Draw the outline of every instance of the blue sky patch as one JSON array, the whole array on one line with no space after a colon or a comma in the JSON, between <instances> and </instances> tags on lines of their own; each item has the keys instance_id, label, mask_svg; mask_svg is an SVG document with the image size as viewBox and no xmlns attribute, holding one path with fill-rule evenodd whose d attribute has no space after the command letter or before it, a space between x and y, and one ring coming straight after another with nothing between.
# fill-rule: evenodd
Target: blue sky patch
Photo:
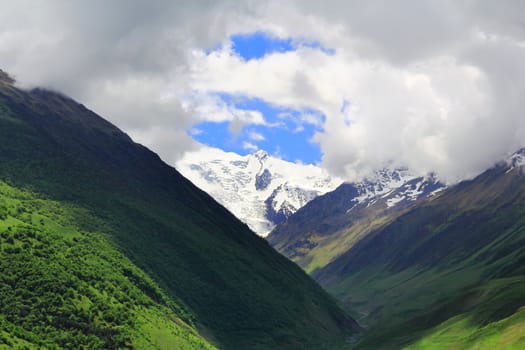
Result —
<instances>
[{"instance_id":1,"label":"blue sky patch","mask_svg":"<svg viewBox=\"0 0 525 350\"><path fill-rule=\"evenodd\" d=\"M321 130L324 117L317 111L308 109L296 110L275 106L257 98L241 98L220 93L220 98L227 103L233 105L238 109L245 110L256 110L262 113L266 121L266 125L246 125L237 135L230 132L229 127L229 122L205 122L195 125L189 134L198 142L214 147L244 155L251 153L258 149L262 149L283 159L294 162L299 161L306 163L320 163L322 154L319 145L310 141L315 132Z\"/></svg>"},{"instance_id":2,"label":"blue sky patch","mask_svg":"<svg viewBox=\"0 0 525 350\"><path fill-rule=\"evenodd\" d=\"M230 39L232 43L232 50L247 61L253 59L262 59L265 55L276 52L281 53L297 50L298 47L307 47L320 50L326 54L331 55L335 54L335 50L325 47L319 42L310 40L293 38L279 38L264 32L253 32L255 33L231 35Z\"/></svg>"},{"instance_id":3,"label":"blue sky patch","mask_svg":"<svg viewBox=\"0 0 525 350\"><path fill-rule=\"evenodd\" d=\"M291 37L287 39L282 39L270 36L268 34L261 32L256 32L249 34L239 34L231 36L230 39L232 43L232 47L233 51L240 55L244 60L259 59L270 53L277 52L286 52L295 50Z\"/></svg>"},{"instance_id":4,"label":"blue sky patch","mask_svg":"<svg viewBox=\"0 0 525 350\"><path fill-rule=\"evenodd\" d=\"M214 94L228 105L240 110L248 110L259 111L264 117L266 125L245 125L240 132L233 133L232 129L238 130L238 122L232 125L228 122L204 122L194 126L189 132L190 136L204 144L244 155L262 149L283 159L290 161L300 161L304 163L320 163L322 154L319 145L310 141L315 133L322 130L324 116L317 111L309 109L296 110L270 104L260 99L221 93ZM335 50L327 48L317 41L300 38L280 38L265 32L259 31L251 33L237 34L230 37L232 51L246 61L261 59L269 54L290 52L306 47L321 51L329 56L335 54ZM224 46L220 45L206 52L210 54L215 51L222 50Z\"/></svg>"}]
</instances>

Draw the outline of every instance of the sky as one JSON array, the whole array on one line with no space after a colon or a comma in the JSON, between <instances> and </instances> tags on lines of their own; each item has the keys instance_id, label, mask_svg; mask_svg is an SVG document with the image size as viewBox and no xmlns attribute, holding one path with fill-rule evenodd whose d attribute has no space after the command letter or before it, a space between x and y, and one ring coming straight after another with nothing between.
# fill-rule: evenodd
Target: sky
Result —
<instances>
[{"instance_id":1,"label":"sky","mask_svg":"<svg viewBox=\"0 0 525 350\"><path fill-rule=\"evenodd\" d=\"M289 161L318 164L334 174L350 181L357 180L384 166L404 166L421 175L433 172L446 182L454 182L474 176L525 145L524 93L525 89L525 2L517 0L498 2L487 0L424 0L412 2L397 0L329 0L321 2L310 0L268 1L240 0L147 1L143 0L84 1L76 0L0 0L0 68L11 74L24 89L39 86L63 92L91 108L155 151L167 162L173 164L187 151L199 149L205 145L244 154L261 149Z\"/></svg>"}]
</instances>

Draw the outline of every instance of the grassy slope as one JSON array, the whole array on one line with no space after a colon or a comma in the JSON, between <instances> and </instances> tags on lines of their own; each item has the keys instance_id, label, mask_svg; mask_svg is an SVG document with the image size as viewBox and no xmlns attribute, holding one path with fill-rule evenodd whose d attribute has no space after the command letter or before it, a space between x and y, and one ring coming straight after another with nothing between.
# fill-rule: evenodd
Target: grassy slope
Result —
<instances>
[{"instance_id":1,"label":"grassy slope","mask_svg":"<svg viewBox=\"0 0 525 350\"><path fill-rule=\"evenodd\" d=\"M358 205L354 207L353 198L358 195L356 188L351 184L342 184L339 188L323 196L318 197L299 210L285 222L277 226L266 239L279 251L311 274L325 266L347 251L356 243L371 232L387 225L409 209L405 204L388 209L385 204L386 199L382 198L366 205Z\"/></svg>"},{"instance_id":2,"label":"grassy slope","mask_svg":"<svg viewBox=\"0 0 525 350\"><path fill-rule=\"evenodd\" d=\"M510 346L518 347L523 341L524 331L521 327L522 313L512 314L525 304L522 277L525 271L525 179L522 173L516 170L505 175L505 168L494 168L472 181L463 183L395 219L392 223L371 233L357 243L347 252L313 275L336 296L342 299L371 330L361 343L363 349L395 349L413 344L414 348L466 348L480 346L491 348L491 342L501 341ZM495 312L481 321L475 316L485 309L508 310L507 314ZM472 293L478 297L472 299Z\"/></svg>"},{"instance_id":3,"label":"grassy slope","mask_svg":"<svg viewBox=\"0 0 525 350\"><path fill-rule=\"evenodd\" d=\"M356 324L344 314L330 297L297 267L271 249L264 240L256 236L224 209L145 148L132 142L128 137L113 126L72 100L47 91L35 90L29 93L17 89L4 82L0 86L0 162L0 179L12 187L39 193L41 197L63 205L75 207L74 220L82 232L98 232L112 249L117 251L158 285L170 302L185 308L200 331L222 347L248 349L282 347L304 349L336 346ZM144 332L158 322L158 316L152 315L145 318Z\"/></svg>"},{"instance_id":4,"label":"grassy slope","mask_svg":"<svg viewBox=\"0 0 525 350\"><path fill-rule=\"evenodd\" d=\"M359 345L358 349L395 349L399 348L410 349L522 349L525 345L525 308L521 307L525 304L525 280L522 276L509 278L495 279L465 290L452 298L437 304L407 322L402 322L390 327L378 328L371 331Z\"/></svg>"},{"instance_id":5,"label":"grassy slope","mask_svg":"<svg viewBox=\"0 0 525 350\"><path fill-rule=\"evenodd\" d=\"M422 339L416 346L420 348L441 348L449 346L490 346L480 341L494 329L500 329L502 337L508 333L523 335L519 327L497 318L489 324L470 323L475 307L459 310L455 304L462 305L464 292L474 290L483 290L494 281L503 281L494 285L494 290L503 291L509 276L522 276L525 259L522 251L525 244L525 178L518 170L506 175L503 167L488 172L474 181L464 183L442 195L397 211L382 210L375 205L347 212L349 198L354 195L352 185L345 185L333 192L318 198L300 210L271 234L268 240L281 252L296 262L338 298L358 321L372 330L361 343L363 349L376 348L395 349ZM427 311L435 305L454 310L444 318ZM493 301L480 302L479 308L486 304L501 308L505 298L500 298ZM419 329L410 320L417 316ZM514 339L509 344L519 344L521 340ZM421 323L422 318L435 321ZM464 331L464 337L453 335ZM437 332L431 335L430 330Z\"/></svg>"},{"instance_id":6,"label":"grassy slope","mask_svg":"<svg viewBox=\"0 0 525 350\"><path fill-rule=\"evenodd\" d=\"M323 268L338 257L348 251L355 244L364 237L370 233L385 226L391 222L403 212L393 212L389 215L385 215L384 212L380 212L374 211L374 207L369 210L366 210L367 214L365 217L354 220L350 227L338 230L328 235L319 236L315 235L310 236L309 240L317 242L315 248L306 251L304 255L296 257L293 260L307 272L311 274Z\"/></svg>"},{"instance_id":7,"label":"grassy slope","mask_svg":"<svg viewBox=\"0 0 525 350\"><path fill-rule=\"evenodd\" d=\"M523 277L493 280L474 290L475 299L467 310L459 310L457 314L422 334L417 342L408 346L409 349L425 348L430 349L454 348L461 349L523 349L525 345L525 310L522 306L525 301L525 281ZM433 316L443 312L443 307L429 313ZM445 312L452 305L446 304Z\"/></svg>"},{"instance_id":8,"label":"grassy slope","mask_svg":"<svg viewBox=\"0 0 525 350\"><path fill-rule=\"evenodd\" d=\"M309 263L312 258L316 256L311 254L325 244L326 241L330 241L334 233L348 226L352 223L354 218L347 215L347 208L351 207L353 198L358 194L356 188L349 184L341 184L337 189L322 196L316 198L300 209L287 220L276 227L270 234L267 239L274 247L284 255L296 262L306 270L311 270Z\"/></svg>"},{"instance_id":9,"label":"grassy slope","mask_svg":"<svg viewBox=\"0 0 525 350\"><path fill-rule=\"evenodd\" d=\"M41 197L35 194L16 189L0 181L0 296L0 349L8 347L83 348L119 348L133 346L138 348L181 349L210 349L214 347L198 335L190 315L167 297L156 284L130 261L111 246L102 233L83 231L75 218L80 216L85 220L99 220L83 210ZM160 326L151 328L152 320Z\"/></svg>"}]
</instances>

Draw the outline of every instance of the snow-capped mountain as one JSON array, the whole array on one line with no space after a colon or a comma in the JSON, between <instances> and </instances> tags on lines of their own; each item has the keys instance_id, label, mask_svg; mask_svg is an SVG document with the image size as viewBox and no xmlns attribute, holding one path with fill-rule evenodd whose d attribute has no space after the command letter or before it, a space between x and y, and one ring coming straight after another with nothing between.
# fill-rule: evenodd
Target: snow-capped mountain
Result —
<instances>
[{"instance_id":1,"label":"snow-capped mountain","mask_svg":"<svg viewBox=\"0 0 525 350\"><path fill-rule=\"evenodd\" d=\"M492 181L507 175L510 182L516 174L525 177L525 147L507 157L475 178L456 184L445 185L434 175L430 174L423 177L414 175L407 169L386 169L376 172L362 181L352 183L346 182L333 191L321 196L310 202L273 230L267 239L274 247L290 258L306 266L317 259L311 259L316 255L315 250L321 251L323 256L328 250L334 257L350 248L355 240L365 236L382 225L395 219L415 206L425 205L427 198L437 200L448 193L447 188L457 189L481 181ZM478 185L487 193L486 184L482 183ZM331 244L338 242L337 248ZM507 182L501 182L506 186Z\"/></svg>"},{"instance_id":2,"label":"snow-capped mountain","mask_svg":"<svg viewBox=\"0 0 525 350\"><path fill-rule=\"evenodd\" d=\"M307 165L289 162L274 157L261 150L249 155L243 156L213 148L204 148L198 151L186 153L184 157L176 163L176 168L196 185L208 193L246 224L259 235L265 236L278 224L319 195L334 190L343 180L332 177L324 170L314 165Z\"/></svg>"},{"instance_id":3,"label":"snow-capped mountain","mask_svg":"<svg viewBox=\"0 0 525 350\"><path fill-rule=\"evenodd\" d=\"M447 188L435 175L431 174L424 177L413 175L407 168L394 169L396 170L384 169L376 172L371 176L360 182L347 184L355 187L357 191L357 195L352 199L354 205L360 204L370 206L378 202L384 204L387 208L391 208L400 204L408 204L420 198L430 196ZM525 147L509 156L503 161L499 163L507 167L507 173L517 169L524 172L525 166Z\"/></svg>"},{"instance_id":4,"label":"snow-capped mountain","mask_svg":"<svg viewBox=\"0 0 525 350\"><path fill-rule=\"evenodd\" d=\"M416 176L406 169L384 169L376 172L359 182L347 182L342 184L336 189L311 201L275 228L267 238L271 244L290 258L294 259L306 256L313 249L320 245L326 244L330 245L332 235L341 235L341 241L336 249L333 245L330 249L331 253L356 239L346 237L345 232L357 223L359 234L364 234L388 217L395 217L420 199L431 196L444 189L445 185L432 175L424 176Z\"/></svg>"},{"instance_id":5,"label":"snow-capped mountain","mask_svg":"<svg viewBox=\"0 0 525 350\"><path fill-rule=\"evenodd\" d=\"M520 171L523 171L525 167L525 148L524 148L511 155L506 161L506 165L507 163L508 168L507 172L510 172L516 168L520 169Z\"/></svg>"},{"instance_id":6,"label":"snow-capped mountain","mask_svg":"<svg viewBox=\"0 0 525 350\"><path fill-rule=\"evenodd\" d=\"M356 195L352 200L352 206L346 210L350 210L359 205L364 205L367 207L379 203L387 208L391 208L397 206L406 205L420 198L434 194L446 188L434 175L430 174L424 177L414 175L404 167L399 169L384 169L376 172L362 181L357 183L347 184L356 187Z\"/></svg>"}]
</instances>

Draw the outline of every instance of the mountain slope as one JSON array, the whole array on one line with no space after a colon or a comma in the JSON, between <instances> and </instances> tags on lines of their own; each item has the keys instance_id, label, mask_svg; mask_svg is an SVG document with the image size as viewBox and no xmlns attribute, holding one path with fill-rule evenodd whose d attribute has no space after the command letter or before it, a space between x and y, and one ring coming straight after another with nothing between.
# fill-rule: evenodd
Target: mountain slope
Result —
<instances>
[{"instance_id":1,"label":"mountain slope","mask_svg":"<svg viewBox=\"0 0 525 350\"><path fill-rule=\"evenodd\" d=\"M424 311L419 313L414 317L398 323L376 327L358 344L357 349L450 349L523 349L525 345L525 309L524 305L525 283L523 276L505 278L497 278L465 289L447 299L441 300Z\"/></svg>"},{"instance_id":2,"label":"mountain slope","mask_svg":"<svg viewBox=\"0 0 525 350\"><path fill-rule=\"evenodd\" d=\"M371 330L359 346L364 349L394 349L412 345L418 348L437 348L449 346L460 348L494 348L495 343L518 348L524 345L523 316L525 281L525 178L521 164L525 152L521 151L505 162L471 180L456 185L406 211L387 224L374 230L358 241L347 252L312 274L318 281L359 315L364 324L371 326Z\"/></svg>"},{"instance_id":3,"label":"mountain slope","mask_svg":"<svg viewBox=\"0 0 525 350\"><path fill-rule=\"evenodd\" d=\"M242 221L247 223L249 227L261 236L266 236L273 227L283 221L296 211L314 198L336 188L342 181L331 177L322 169L313 165L305 165L288 162L271 156L261 150L246 156L211 148L204 148L198 151L186 153L184 157L175 164L178 170L200 188L208 193L227 208Z\"/></svg>"},{"instance_id":4,"label":"mountain slope","mask_svg":"<svg viewBox=\"0 0 525 350\"><path fill-rule=\"evenodd\" d=\"M385 169L358 183L344 183L335 190L317 198L310 202L285 221L276 227L267 238L274 247L309 272L324 266L351 247L354 243L374 229L390 222L396 217L419 200L435 194L444 187L433 175L425 178L413 176L406 169L399 169L393 170Z\"/></svg>"},{"instance_id":5,"label":"mountain slope","mask_svg":"<svg viewBox=\"0 0 525 350\"><path fill-rule=\"evenodd\" d=\"M519 168L510 170L506 164L490 170L470 181L463 182L414 207L395 218L391 223L372 232L352 246L348 251L314 274L320 280L329 284L338 283L336 276L351 275L373 267L390 271L389 278L402 271L417 267L434 270L442 265L457 269L462 264L466 264L472 269L484 261L494 261L520 248L520 246L507 246L511 240L517 239L516 243L520 243L522 231L522 213L525 201L525 179ZM498 252L499 247L507 249L504 254ZM510 235L506 241L502 239L506 234ZM489 273L484 266L482 272ZM511 259L505 262L515 262ZM470 261L471 256L475 261Z\"/></svg>"},{"instance_id":6,"label":"mountain slope","mask_svg":"<svg viewBox=\"0 0 525 350\"><path fill-rule=\"evenodd\" d=\"M359 186L345 184L336 190L313 200L270 234L269 239L272 244L303 266L322 285L345 305L367 330L364 337L357 345L357 349L438 349L447 348L468 349L521 348L525 346L525 197L525 150L521 150L505 161L475 178L437 192L433 189L407 205L387 207L388 197L376 197L363 208L354 198L359 197Z\"/></svg>"},{"instance_id":7,"label":"mountain slope","mask_svg":"<svg viewBox=\"0 0 525 350\"><path fill-rule=\"evenodd\" d=\"M180 304L169 299L156 283L111 245L103 234L83 230L74 217L78 216L87 221L99 220L81 208L46 199L28 191L21 191L0 181L0 241L1 253L0 268L2 272L0 281L0 345L17 348L29 347L62 348L125 348L132 346L139 348L183 348L210 349L214 347L201 337L195 329L194 318Z\"/></svg>"},{"instance_id":8,"label":"mountain slope","mask_svg":"<svg viewBox=\"0 0 525 350\"><path fill-rule=\"evenodd\" d=\"M0 322L18 330L7 341L20 344L41 342L67 348L69 343L62 344L56 338L70 331L75 341L86 346L83 337L93 333L100 339L95 347L121 347L128 344L137 348L163 348L184 347L184 338L195 337L193 343L203 347L210 346L203 336L221 348L265 349L270 347L305 348L329 348L342 342L348 332L356 329L355 323L342 312L330 297L297 267L278 254L221 206L144 147L135 143L124 133L83 106L59 94L43 90L22 91L16 88L4 74L0 80L0 177L7 191L20 191L22 196L29 195L43 205L24 204L20 212L16 203L5 193L1 197L7 212L2 218L2 228L7 226L6 241L2 243L2 261L20 261L12 265L13 275L19 276L16 286L30 284L24 271L50 265L50 274L63 276L52 284L56 290L43 295L43 301L51 303L58 290L71 289L71 293L61 294L57 305L64 305L67 310L86 308L91 313L80 325L69 313L61 311L55 316L40 308L26 308L33 301L24 288L8 288L13 297L23 304L18 313L10 313L8 303L0 310ZM49 244L49 254L42 256L30 247ZM105 320L107 310L113 309L124 318ZM126 304L132 284L139 294ZM99 309L91 309L94 297L99 297ZM143 317L136 317L142 306L148 308ZM81 266L90 261L88 271L83 272ZM106 287L104 276L114 275ZM81 249L77 256L70 256L69 252ZM170 340L161 344L154 339ZM41 329L33 328L36 323L42 325ZM162 313L167 307L171 313Z\"/></svg>"}]
</instances>

